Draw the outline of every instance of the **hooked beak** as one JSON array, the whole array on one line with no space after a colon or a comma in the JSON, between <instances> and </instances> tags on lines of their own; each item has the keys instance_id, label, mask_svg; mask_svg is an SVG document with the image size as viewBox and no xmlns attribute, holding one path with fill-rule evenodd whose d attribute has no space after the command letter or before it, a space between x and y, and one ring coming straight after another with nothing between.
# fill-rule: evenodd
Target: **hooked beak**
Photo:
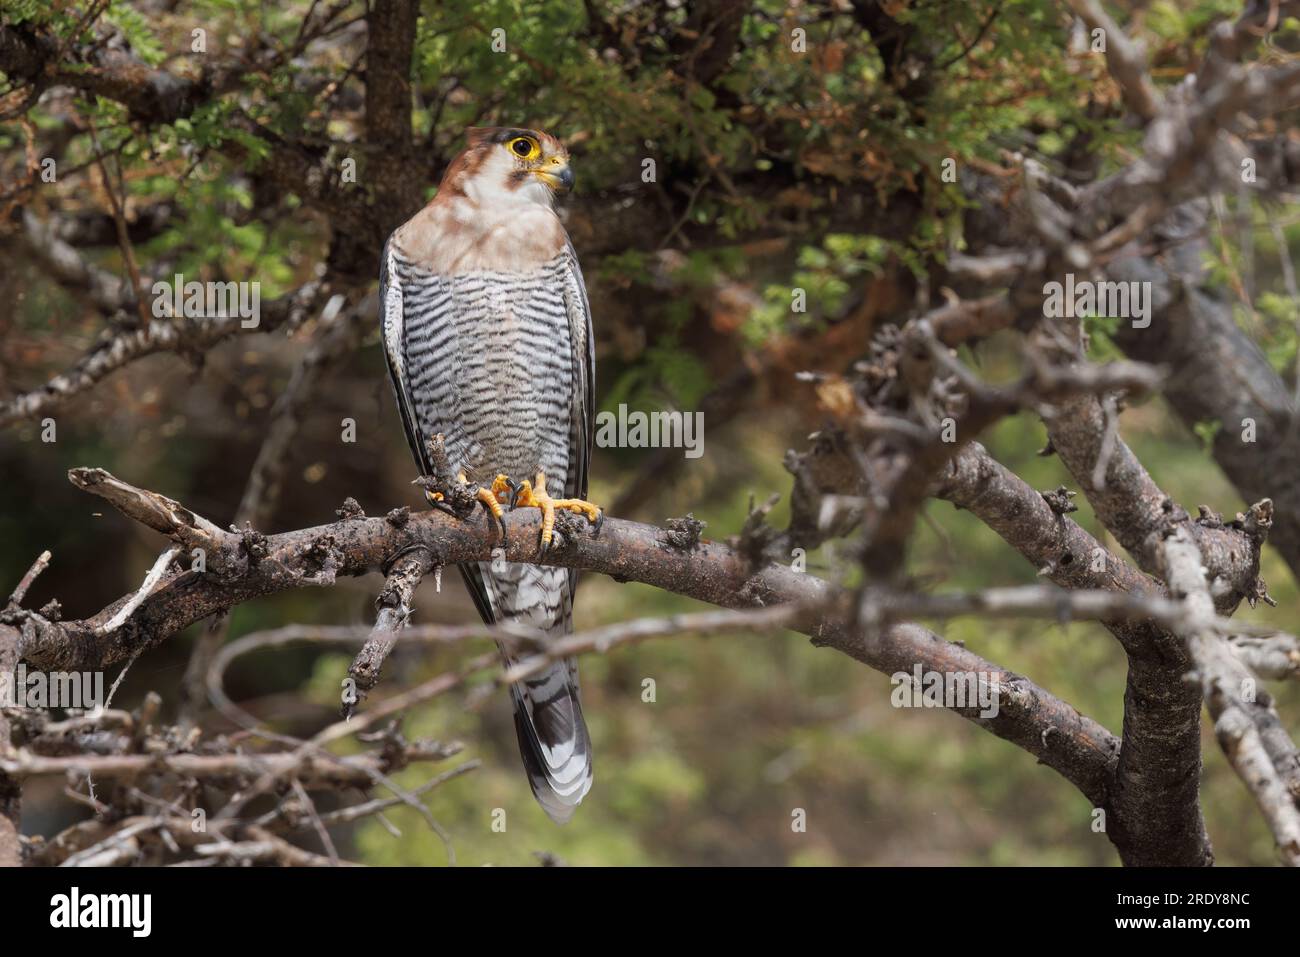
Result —
<instances>
[{"instance_id":1,"label":"hooked beak","mask_svg":"<svg viewBox=\"0 0 1300 957\"><path fill-rule=\"evenodd\" d=\"M535 171L537 176L552 190L556 192L566 192L572 189L574 182L574 175L570 167L562 162L558 162L548 168Z\"/></svg>"}]
</instances>

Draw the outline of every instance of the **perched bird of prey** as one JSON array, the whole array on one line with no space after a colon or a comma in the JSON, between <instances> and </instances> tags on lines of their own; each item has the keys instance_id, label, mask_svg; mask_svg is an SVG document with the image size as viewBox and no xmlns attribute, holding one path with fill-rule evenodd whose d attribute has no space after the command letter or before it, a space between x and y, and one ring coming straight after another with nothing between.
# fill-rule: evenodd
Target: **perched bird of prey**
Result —
<instances>
[{"instance_id":1,"label":"perched bird of prey","mask_svg":"<svg viewBox=\"0 0 1300 957\"><path fill-rule=\"evenodd\" d=\"M451 469L476 486L477 498L499 518L503 500L543 510L542 546L550 546L556 509L568 509L598 523L601 512L585 501L594 416L594 357L589 304L577 257L553 205L555 195L573 186L567 151L553 136L529 129L479 128L468 130L468 146L448 169L432 202L393 232L384 249L380 289L384 348L407 439L423 475L433 474L426 439L441 433ZM593 783L591 746L580 703L576 662L568 659L511 687L518 743L534 795L553 821L566 823ZM485 623L518 622L557 637L570 631L576 574L570 570L502 562L461 565L466 584Z\"/></svg>"}]
</instances>

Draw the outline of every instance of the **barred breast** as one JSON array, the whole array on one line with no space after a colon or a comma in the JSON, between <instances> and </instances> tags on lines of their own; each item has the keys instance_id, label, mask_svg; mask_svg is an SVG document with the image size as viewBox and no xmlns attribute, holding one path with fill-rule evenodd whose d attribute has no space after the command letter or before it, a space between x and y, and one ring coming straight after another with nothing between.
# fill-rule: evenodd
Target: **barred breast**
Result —
<instances>
[{"instance_id":1,"label":"barred breast","mask_svg":"<svg viewBox=\"0 0 1300 957\"><path fill-rule=\"evenodd\" d=\"M434 276L395 253L404 303L403 361L417 424L423 434L444 433L451 465L475 481L488 482L500 471L520 481L544 470L550 489L563 490L569 475L570 420L574 403L573 346L564 292L568 267L565 254L533 273L479 273L450 276Z\"/></svg>"},{"instance_id":2,"label":"barred breast","mask_svg":"<svg viewBox=\"0 0 1300 957\"><path fill-rule=\"evenodd\" d=\"M518 481L544 471L551 494L573 496L584 491L590 408L591 352L589 315L579 267L567 241L557 255L536 266L516 264L515 270L459 269L443 272L431 267L430 248L420 260L404 254L397 234L387 246L383 278L383 341L400 413L418 462L423 458L420 448L429 435L442 433L452 468L483 485L501 472ZM552 820L566 822L592 786L591 742L582 713L576 663L567 658L511 687L517 738L533 794ZM482 562L459 566L484 622L518 622L556 638L572 630L573 570L527 564Z\"/></svg>"}]
</instances>

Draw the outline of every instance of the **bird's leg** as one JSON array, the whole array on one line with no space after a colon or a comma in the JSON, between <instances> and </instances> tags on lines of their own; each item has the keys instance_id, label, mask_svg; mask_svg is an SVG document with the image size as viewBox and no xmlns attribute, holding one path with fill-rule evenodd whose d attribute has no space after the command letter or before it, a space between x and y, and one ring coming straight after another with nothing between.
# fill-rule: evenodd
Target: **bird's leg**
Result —
<instances>
[{"instance_id":1,"label":"bird's leg","mask_svg":"<svg viewBox=\"0 0 1300 957\"><path fill-rule=\"evenodd\" d=\"M457 476L455 484L448 488L435 478L425 477L415 480L422 486L426 499L431 506L461 519L465 519L475 502L481 504L495 522L504 541L506 533L503 510L494 491L469 482L462 470Z\"/></svg>"},{"instance_id":2,"label":"bird's leg","mask_svg":"<svg viewBox=\"0 0 1300 957\"><path fill-rule=\"evenodd\" d=\"M503 543L506 536L503 511L496 492L497 483L505 476L498 475L491 488L484 488L480 486L474 486L475 499L481 503L495 521L500 531ZM458 476L459 482L468 483L463 471Z\"/></svg>"},{"instance_id":3,"label":"bird's leg","mask_svg":"<svg viewBox=\"0 0 1300 957\"><path fill-rule=\"evenodd\" d=\"M599 507L580 499L554 499L547 493L545 473L538 472L534 483L525 480L513 492L512 507L538 507L542 514L542 527L541 534L542 554L546 553L552 543L557 510L571 511L582 515L599 530L603 521L603 512Z\"/></svg>"}]
</instances>

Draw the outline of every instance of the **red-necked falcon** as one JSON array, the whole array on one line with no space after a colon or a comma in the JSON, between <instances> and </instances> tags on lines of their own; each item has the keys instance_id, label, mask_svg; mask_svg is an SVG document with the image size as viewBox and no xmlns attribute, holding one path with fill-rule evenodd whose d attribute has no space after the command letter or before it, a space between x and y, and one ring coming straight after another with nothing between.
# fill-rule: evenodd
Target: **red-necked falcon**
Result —
<instances>
[{"instance_id":1,"label":"red-necked falcon","mask_svg":"<svg viewBox=\"0 0 1300 957\"><path fill-rule=\"evenodd\" d=\"M546 132L509 128L477 128L468 131L468 146L449 167L433 200L392 234L385 247L380 286L384 349L406 435L422 474L432 473L425 440L441 432L450 465L465 481L481 483L477 497L498 516L516 478L517 504L542 508L544 546L550 545L556 508L572 510L598 522L599 510L585 502L593 427L594 352L589 304L577 257L553 205L554 195L572 186L567 150ZM576 663L569 659L511 687L518 741L533 793L552 820L566 823L592 784L592 750L580 703ZM483 621L521 623L557 637L570 632L575 572L526 564L481 562L460 568ZM551 499L548 484L566 497Z\"/></svg>"}]
</instances>

